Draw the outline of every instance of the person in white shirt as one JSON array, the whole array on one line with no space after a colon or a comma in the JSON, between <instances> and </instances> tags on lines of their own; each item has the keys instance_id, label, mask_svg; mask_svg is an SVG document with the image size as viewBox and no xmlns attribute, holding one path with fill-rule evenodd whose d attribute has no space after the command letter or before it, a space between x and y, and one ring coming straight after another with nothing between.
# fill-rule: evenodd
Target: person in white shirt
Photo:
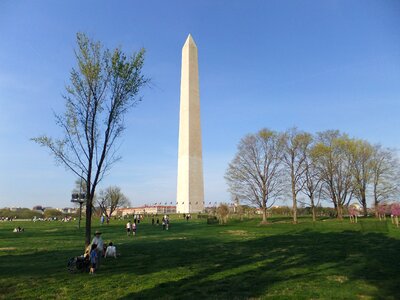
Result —
<instances>
[{"instance_id":1,"label":"person in white shirt","mask_svg":"<svg viewBox=\"0 0 400 300\"><path fill-rule=\"evenodd\" d=\"M127 225L126 223L126 229L128 237L130 235L131 235L132 228L132 224L131 221L128 221Z\"/></svg>"},{"instance_id":2,"label":"person in white shirt","mask_svg":"<svg viewBox=\"0 0 400 300\"><path fill-rule=\"evenodd\" d=\"M112 257L116 258L117 254L116 253L116 247L112 244L114 243L110 242L106 250L105 255L106 259L108 257Z\"/></svg>"}]
</instances>

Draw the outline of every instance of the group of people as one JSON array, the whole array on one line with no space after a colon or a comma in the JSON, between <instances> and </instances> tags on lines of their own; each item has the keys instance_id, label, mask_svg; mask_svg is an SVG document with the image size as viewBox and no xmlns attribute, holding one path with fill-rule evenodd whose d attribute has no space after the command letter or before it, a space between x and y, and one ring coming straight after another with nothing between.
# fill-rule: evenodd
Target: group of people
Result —
<instances>
[{"instance_id":1,"label":"group of people","mask_svg":"<svg viewBox=\"0 0 400 300\"><path fill-rule=\"evenodd\" d=\"M168 215L164 215L161 222L163 230L167 230L169 229L170 221L170 220ZM156 218L152 217L152 225L155 225L156 223L157 227L160 223L160 221L158 217L155 221L155 219Z\"/></svg>"},{"instance_id":2,"label":"group of people","mask_svg":"<svg viewBox=\"0 0 400 300\"><path fill-rule=\"evenodd\" d=\"M101 225L105 224L104 223L105 221L107 225L108 225L110 221L110 217L109 216L105 216L103 215L105 214L101 215L100 220Z\"/></svg>"},{"instance_id":3,"label":"group of people","mask_svg":"<svg viewBox=\"0 0 400 300\"><path fill-rule=\"evenodd\" d=\"M17 219L16 215L14 218L12 217L8 217L0 216L0 221L12 221L14 219Z\"/></svg>"},{"instance_id":4,"label":"group of people","mask_svg":"<svg viewBox=\"0 0 400 300\"><path fill-rule=\"evenodd\" d=\"M128 236L132 236L131 235L135 236L136 234L137 229L136 218L134 223L133 223L129 220L127 224L126 225L126 231Z\"/></svg>"},{"instance_id":5,"label":"group of people","mask_svg":"<svg viewBox=\"0 0 400 300\"><path fill-rule=\"evenodd\" d=\"M162 220L162 228L163 230L167 230L169 229L169 225L170 221L169 220L169 216L165 215Z\"/></svg>"},{"instance_id":6,"label":"group of people","mask_svg":"<svg viewBox=\"0 0 400 300\"><path fill-rule=\"evenodd\" d=\"M98 268L102 257L106 258L108 257L112 257L116 258L117 256L116 248L110 240L109 244L107 246L105 245L101 236L102 233L100 231L96 231L95 233L95 237L93 239L91 244L88 248L85 253L85 257L88 257L90 262L90 274L94 274Z\"/></svg>"},{"instance_id":7,"label":"group of people","mask_svg":"<svg viewBox=\"0 0 400 300\"><path fill-rule=\"evenodd\" d=\"M102 257L106 258L108 257L112 257L116 258L116 248L111 241L106 247L101 236L102 232L98 231L97 230L91 244L87 249L85 253L85 257L89 258L90 264L90 274L94 274L99 266ZM139 224L141 217L135 218L133 224L130 219L126 225L126 230L127 236L135 236L137 232L137 224ZM169 230L170 220L168 215L164 215L161 221L163 231L164 230ZM152 219L152 226L155 222L154 216ZM103 224L104 220L104 216L102 216L101 223ZM159 218L157 218L157 225L159 225Z\"/></svg>"}]
</instances>

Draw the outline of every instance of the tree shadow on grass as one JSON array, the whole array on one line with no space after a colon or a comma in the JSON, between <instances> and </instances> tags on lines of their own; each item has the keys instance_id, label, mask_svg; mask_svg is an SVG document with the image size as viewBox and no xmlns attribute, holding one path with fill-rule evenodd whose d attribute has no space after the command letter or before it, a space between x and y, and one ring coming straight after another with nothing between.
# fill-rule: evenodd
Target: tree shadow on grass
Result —
<instances>
[{"instance_id":1,"label":"tree shadow on grass","mask_svg":"<svg viewBox=\"0 0 400 300\"><path fill-rule=\"evenodd\" d=\"M397 253L400 248L400 241L389 237L381 233L370 233L364 234L358 231L348 231L323 233L311 230L307 230L264 237L252 236L235 230L209 235L197 235L186 238L184 232L164 232L158 240L154 238L131 240L118 246L118 250L123 255L116 260L106 260L98 272L106 275L111 281L123 274L129 277L143 278L148 283L153 280L160 271L165 271L165 280L150 284L151 288L143 289L126 295L125 299L170 298L246 298L270 296L286 297L292 294L296 297L309 298L349 298L352 293L387 299L400 299L400 291L398 287L400 276L396 273L400 266L400 258ZM29 253L7 252L0 255L0 279L27 277L31 276L42 278L51 275L62 274L65 279L67 258L80 255L73 250L55 250ZM364 292L359 285L360 281L376 288ZM125 288L126 282L115 282L115 286ZM206 229L220 231L220 226ZM99 286L100 290L106 292L109 288ZM102 277L96 278L101 283ZM78 278L86 280L87 276Z\"/></svg>"},{"instance_id":2,"label":"tree shadow on grass","mask_svg":"<svg viewBox=\"0 0 400 300\"><path fill-rule=\"evenodd\" d=\"M272 289L278 284L289 287L295 295L310 298L342 298L349 297L352 292L379 298L394 299L400 298L398 286L400 277L396 273L400 264L400 259L396 252L400 246L400 241L378 233L363 234L359 232L350 231L338 233L322 233L306 230L295 234L264 237L251 240L217 243L205 240L181 241L165 241L161 249L165 250L165 257L150 250L143 262L147 266L143 268L136 262L136 275L147 274L161 269L172 270L178 267L190 268L194 270L192 274L182 279L168 281L151 288L127 295L124 299L171 298L181 298L185 297L198 298L247 298L269 296L280 296L291 295ZM363 291L361 287L353 286L356 281L362 281L374 286L377 290ZM316 290L306 285L316 286L321 284L321 288ZM337 290L329 291L330 286ZM146 249L138 249L139 252Z\"/></svg>"}]
</instances>

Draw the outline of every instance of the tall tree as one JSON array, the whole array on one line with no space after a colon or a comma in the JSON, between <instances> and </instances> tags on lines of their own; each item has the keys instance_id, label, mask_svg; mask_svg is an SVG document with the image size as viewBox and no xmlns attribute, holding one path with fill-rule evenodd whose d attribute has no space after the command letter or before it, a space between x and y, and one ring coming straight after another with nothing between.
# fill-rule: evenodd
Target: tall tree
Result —
<instances>
[{"instance_id":1,"label":"tall tree","mask_svg":"<svg viewBox=\"0 0 400 300\"><path fill-rule=\"evenodd\" d=\"M302 148L304 158L304 171L298 182L298 187L303 194L309 198L312 214L313 221L316 221L316 210L315 197L319 194L319 190L321 185L321 177L318 172L314 158L313 160L312 152L314 140L312 136L312 139L306 147Z\"/></svg>"},{"instance_id":2,"label":"tall tree","mask_svg":"<svg viewBox=\"0 0 400 300\"><path fill-rule=\"evenodd\" d=\"M229 212L229 207L227 204L223 203L222 203L217 207L216 212L220 224L226 224L229 216L230 210Z\"/></svg>"},{"instance_id":3,"label":"tall tree","mask_svg":"<svg viewBox=\"0 0 400 300\"><path fill-rule=\"evenodd\" d=\"M99 200L97 200L97 202L103 214L109 217L111 217L113 213L117 208L130 205L130 203L127 197L122 193L120 188L116 186L111 186L101 191L99 196Z\"/></svg>"},{"instance_id":4,"label":"tall tree","mask_svg":"<svg viewBox=\"0 0 400 300\"><path fill-rule=\"evenodd\" d=\"M86 200L86 219L85 242L87 246L90 242L91 232L91 223L93 199L98 184L118 159L116 142L125 129L124 122L124 116L132 106L136 105L141 99L138 95L141 89L149 80L141 73L144 61L144 48L128 57L118 48L112 50L106 49L98 42L91 40L84 34L77 33L77 48L75 52L77 63L77 68L73 68L70 75L70 85L66 87L66 93L64 97L67 105L64 114L56 115L56 123L62 128L64 137L55 139L47 136L42 136L32 139L39 144L48 148L58 161L77 176L85 181L87 185Z\"/></svg>"},{"instance_id":5,"label":"tall tree","mask_svg":"<svg viewBox=\"0 0 400 300\"><path fill-rule=\"evenodd\" d=\"M336 210L338 219L343 219L343 207L348 205L353 195L353 176L351 168L351 160L348 154L349 150L349 143L350 139L344 134L342 134L338 131L329 130L318 134L318 140L312 151L312 154L315 160L317 170L322 182L321 191L324 197L332 201Z\"/></svg>"},{"instance_id":6,"label":"tall tree","mask_svg":"<svg viewBox=\"0 0 400 300\"><path fill-rule=\"evenodd\" d=\"M400 190L399 182L400 176L400 167L399 162L393 150L386 149L379 145L375 145L374 148L371 161L372 169L372 188L374 204L376 216L378 216L377 208L382 201L387 201L399 196Z\"/></svg>"},{"instance_id":7,"label":"tall tree","mask_svg":"<svg viewBox=\"0 0 400 300\"><path fill-rule=\"evenodd\" d=\"M367 217L367 190L372 178L372 167L373 147L366 141L355 139L349 141L349 153L351 161L351 166L353 177L354 183L354 195L361 205L363 209L363 215Z\"/></svg>"},{"instance_id":8,"label":"tall tree","mask_svg":"<svg viewBox=\"0 0 400 300\"><path fill-rule=\"evenodd\" d=\"M283 150L283 154L282 158L290 176L290 181L292 200L292 206L293 222L297 224L297 197L298 193L302 190L302 185L303 181L301 180L306 169L305 168L307 151L306 150L309 146L312 141L312 137L310 134L303 132L297 130L297 128L293 128L286 131L283 136L284 145Z\"/></svg>"},{"instance_id":9,"label":"tall tree","mask_svg":"<svg viewBox=\"0 0 400 300\"><path fill-rule=\"evenodd\" d=\"M276 132L266 129L262 129L258 133L245 136L239 143L237 154L229 165L225 176L231 193L238 196L238 197L255 205L262 209L263 222L267 222L267 209L274 204L275 200L282 196L284 188L282 161L283 140Z\"/></svg>"}]
</instances>

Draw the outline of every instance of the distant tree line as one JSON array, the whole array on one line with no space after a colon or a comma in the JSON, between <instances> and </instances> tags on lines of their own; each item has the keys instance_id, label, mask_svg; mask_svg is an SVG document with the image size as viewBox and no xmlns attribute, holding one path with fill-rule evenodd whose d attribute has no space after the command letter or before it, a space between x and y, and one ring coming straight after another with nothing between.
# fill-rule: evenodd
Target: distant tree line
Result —
<instances>
[{"instance_id":1,"label":"distant tree line","mask_svg":"<svg viewBox=\"0 0 400 300\"><path fill-rule=\"evenodd\" d=\"M278 132L267 129L263 129L254 134L249 134L242 138L238 146L238 151L229 165L225 176L231 193L238 198L262 209L263 213L263 222L267 222L267 209L271 207L279 200L283 200L290 196L292 204L291 213L294 223L297 223L298 203L301 194L305 196L315 221L317 203L321 200L330 201L333 205L337 218L342 219L344 211L353 199L358 201L365 216L368 212L368 199L376 209L380 203L397 200L400 189L399 185L400 169L397 154L394 150L357 138L353 138L337 130L328 130L314 135L294 128L282 132Z\"/></svg>"},{"instance_id":2,"label":"distant tree line","mask_svg":"<svg viewBox=\"0 0 400 300\"><path fill-rule=\"evenodd\" d=\"M76 213L63 213L62 211L55 209L45 209L44 211L32 210L28 208L20 208L16 210L12 210L8 208L2 208L4 209L0 209L0 217L9 218L25 219L42 218L51 218L55 217L60 218L67 216L76 216Z\"/></svg>"}]
</instances>

